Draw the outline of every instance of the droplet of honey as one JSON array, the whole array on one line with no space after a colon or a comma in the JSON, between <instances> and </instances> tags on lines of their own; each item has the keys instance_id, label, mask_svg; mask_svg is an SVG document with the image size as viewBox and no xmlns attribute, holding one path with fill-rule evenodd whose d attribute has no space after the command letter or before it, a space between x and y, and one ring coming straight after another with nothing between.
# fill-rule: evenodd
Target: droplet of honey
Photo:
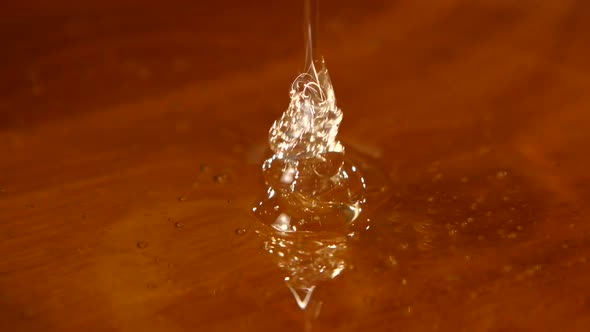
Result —
<instances>
[{"instance_id":1,"label":"droplet of honey","mask_svg":"<svg viewBox=\"0 0 590 332\"><path fill-rule=\"evenodd\" d=\"M224 184L229 182L229 175L226 173L221 173L214 176L213 177L213 181L219 184Z\"/></svg>"}]
</instances>

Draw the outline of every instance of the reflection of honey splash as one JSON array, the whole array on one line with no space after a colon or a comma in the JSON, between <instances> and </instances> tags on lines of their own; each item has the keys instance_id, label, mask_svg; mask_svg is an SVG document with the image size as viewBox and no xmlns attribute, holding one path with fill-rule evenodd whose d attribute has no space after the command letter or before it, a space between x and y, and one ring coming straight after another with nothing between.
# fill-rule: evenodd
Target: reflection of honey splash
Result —
<instances>
[{"instance_id":1,"label":"reflection of honey splash","mask_svg":"<svg viewBox=\"0 0 590 332\"><path fill-rule=\"evenodd\" d=\"M310 301L314 290L318 283L336 278L347 267L347 248L346 237L335 233L317 232L307 232L289 233L281 232L262 224L258 224L255 231L264 241L264 250L272 255L277 266L286 273L285 282L293 294L300 309L306 309Z\"/></svg>"}]
</instances>

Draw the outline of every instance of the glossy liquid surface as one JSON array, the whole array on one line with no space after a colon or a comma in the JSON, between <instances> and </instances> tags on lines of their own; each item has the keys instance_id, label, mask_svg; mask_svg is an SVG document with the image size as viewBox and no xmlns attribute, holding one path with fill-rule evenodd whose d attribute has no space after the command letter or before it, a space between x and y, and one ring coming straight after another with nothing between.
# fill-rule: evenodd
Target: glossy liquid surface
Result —
<instances>
[{"instance_id":1,"label":"glossy liquid surface","mask_svg":"<svg viewBox=\"0 0 590 332\"><path fill-rule=\"evenodd\" d=\"M348 153L357 149L387 174L387 189L390 193L355 231L309 243L298 262L283 259L298 248L275 236L258 236L251 207L267 189L259 166L267 159L267 130L289 101L285 90L301 66L300 16L284 3L264 1L256 8L241 2L157 2L86 2L73 6L57 0L48 5L9 4L2 10L6 48L0 60L0 221L0 306L6 331L306 331L557 331L589 331L590 255L588 122L588 13L583 2L504 2L444 0L426 4L413 1L386 2L324 1L322 44L345 116L339 136ZM313 275L318 283L303 312L284 277ZM311 287L301 283L293 287L303 303L307 294L294 288ZM209 29L223 17L224 29ZM274 248L285 246L282 258Z\"/></svg>"}]
</instances>

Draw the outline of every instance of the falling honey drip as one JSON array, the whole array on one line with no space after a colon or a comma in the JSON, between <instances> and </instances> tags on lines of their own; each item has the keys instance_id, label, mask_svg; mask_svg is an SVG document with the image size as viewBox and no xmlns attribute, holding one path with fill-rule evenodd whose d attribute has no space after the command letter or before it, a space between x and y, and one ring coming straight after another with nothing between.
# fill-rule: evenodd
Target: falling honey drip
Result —
<instances>
[{"instance_id":1,"label":"falling honey drip","mask_svg":"<svg viewBox=\"0 0 590 332\"><path fill-rule=\"evenodd\" d=\"M318 54L317 41L318 0L305 0L304 13L304 28L306 55L304 72L297 76L291 86L289 106L279 119L275 121L269 132L269 145L273 155L263 163L262 168L265 182L268 187L265 198L252 209L261 222L255 226L256 232L264 241L264 249L273 256L279 268L286 273L285 281L302 310L307 308L317 284L337 277L347 267L347 236L355 226L355 222L377 193L381 194L387 180L382 175L374 182L365 180L365 174L369 174L369 179L375 179L376 169L365 157L347 152L336 136L343 116L341 109L337 105L334 91L325 62Z\"/></svg>"},{"instance_id":2,"label":"falling honey drip","mask_svg":"<svg viewBox=\"0 0 590 332\"><path fill-rule=\"evenodd\" d=\"M312 66L316 60L320 60L315 57L318 51L318 32L319 10L319 0L304 0L304 31L305 51L306 49L305 58L305 65L304 70L308 70Z\"/></svg>"},{"instance_id":3,"label":"falling honey drip","mask_svg":"<svg viewBox=\"0 0 590 332\"><path fill-rule=\"evenodd\" d=\"M358 167L346 157L344 148L337 138L338 129L342 120L342 111L337 107L335 95L325 62L317 57L317 32L318 0L305 0L305 17L304 24L306 52L305 71L296 78L291 86L289 107L272 126L269 133L269 145L274 155L263 163L263 174L268 188L266 200L262 201L255 209L256 214L265 221L270 221L272 227L279 231L284 232L333 230L342 229L358 218L365 202L365 180Z\"/></svg>"}]
</instances>

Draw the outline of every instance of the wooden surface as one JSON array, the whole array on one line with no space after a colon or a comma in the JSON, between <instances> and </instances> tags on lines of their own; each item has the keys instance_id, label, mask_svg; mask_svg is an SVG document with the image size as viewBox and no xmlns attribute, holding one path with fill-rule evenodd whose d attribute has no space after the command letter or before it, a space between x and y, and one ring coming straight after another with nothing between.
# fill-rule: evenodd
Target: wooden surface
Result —
<instances>
[{"instance_id":1,"label":"wooden surface","mask_svg":"<svg viewBox=\"0 0 590 332\"><path fill-rule=\"evenodd\" d=\"M0 317L4 331L302 331L305 318L282 280L284 276L254 233L251 208L264 191L260 171L268 128L288 104L288 88L302 64L300 2L260 0L254 5L241 1L84 1L76 3L62 1L22 1L3 5L0 20ZM350 268L332 281L319 284L314 296L317 317L311 323L315 331L590 331L590 174L590 1L410 0L406 1L323 1L322 6L322 45L345 119L340 131L343 142L376 157L393 182L392 198L371 218L371 228L350 244Z\"/></svg>"}]
</instances>

